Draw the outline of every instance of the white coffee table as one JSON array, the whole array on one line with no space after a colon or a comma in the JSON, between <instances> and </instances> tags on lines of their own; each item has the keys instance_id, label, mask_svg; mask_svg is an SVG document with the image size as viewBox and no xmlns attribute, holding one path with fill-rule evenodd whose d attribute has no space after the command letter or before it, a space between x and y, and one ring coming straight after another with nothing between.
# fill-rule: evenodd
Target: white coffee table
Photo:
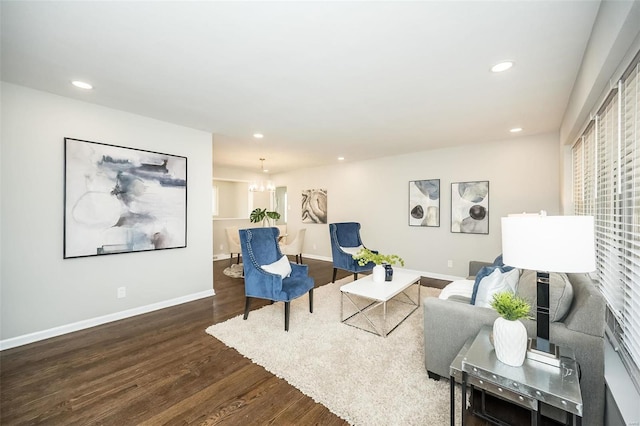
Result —
<instances>
[{"instance_id":1,"label":"white coffee table","mask_svg":"<svg viewBox=\"0 0 640 426\"><path fill-rule=\"evenodd\" d=\"M420 275L398 268L394 268L393 280L377 283L373 281L371 274L340 287L341 295L341 322L354 327L385 337L394 330L420 306ZM387 321L387 303L392 300L401 304L409 306L408 313L389 325ZM356 312L345 317L344 308L345 297L356 308ZM418 289L417 298L415 302L405 291L413 285L417 285ZM373 314L373 309L382 306L382 320L377 322ZM355 318L364 319L371 329L365 328L355 324Z\"/></svg>"}]
</instances>

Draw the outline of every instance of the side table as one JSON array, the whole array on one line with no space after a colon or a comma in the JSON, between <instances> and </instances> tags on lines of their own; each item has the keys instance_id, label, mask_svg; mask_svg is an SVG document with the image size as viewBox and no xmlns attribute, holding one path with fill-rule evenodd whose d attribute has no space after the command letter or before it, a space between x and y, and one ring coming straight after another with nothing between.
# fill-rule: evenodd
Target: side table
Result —
<instances>
[{"instance_id":1,"label":"side table","mask_svg":"<svg viewBox=\"0 0 640 426\"><path fill-rule=\"evenodd\" d=\"M582 403L578 373L578 367L572 350L561 347L561 364L559 368L527 359L521 367L509 366L497 360L491 338L492 327L484 326L475 338L468 340L450 366L451 425L455 425L455 381L461 382L462 388L462 422L464 426L464 411L466 410L467 386L481 390L483 402L485 393L494 395L531 411L531 425L539 425L542 406L547 405L558 409L570 416L574 425L581 425ZM505 424L485 412L483 403L482 411L475 414L495 424Z\"/></svg>"}]
</instances>

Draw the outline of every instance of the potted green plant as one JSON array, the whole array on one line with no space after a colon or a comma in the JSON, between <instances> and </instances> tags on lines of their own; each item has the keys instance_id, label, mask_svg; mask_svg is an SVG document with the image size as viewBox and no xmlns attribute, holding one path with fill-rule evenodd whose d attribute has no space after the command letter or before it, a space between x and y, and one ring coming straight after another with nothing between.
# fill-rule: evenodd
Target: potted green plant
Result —
<instances>
[{"instance_id":1,"label":"potted green plant","mask_svg":"<svg viewBox=\"0 0 640 426\"><path fill-rule=\"evenodd\" d=\"M354 260L357 260L360 266L365 266L367 263L372 262L376 265L373 269L372 273L374 282L381 282L385 281L386 271L386 267L382 265L389 265L388 268L391 268L392 265L399 264L404 267L404 260L397 255L394 254L390 255L384 255L379 253L375 253L366 248L362 248L359 252L352 256ZM390 276L392 275L392 269L390 272ZM388 281L391 281L390 277Z\"/></svg>"},{"instance_id":2,"label":"potted green plant","mask_svg":"<svg viewBox=\"0 0 640 426\"><path fill-rule=\"evenodd\" d=\"M520 320L522 318L528 318L531 310L531 306L529 302L509 291L502 291L493 295L491 307L497 311L500 316L495 321L493 327L493 337L496 356L498 360L508 365L515 366L519 366L523 364L525 358L527 347L527 332L525 326Z\"/></svg>"},{"instance_id":3,"label":"potted green plant","mask_svg":"<svg viewBox=\"0 0 640 426\"><path fill-rule=\"evenodd\" d=\"M262 222L263 226L267 226L270 220L278 220L281 216L279 212L273 211L267 211L267 209L255 208L250 214L250 221L253 223L258 223Z\"/></svg>"}]
</instances>

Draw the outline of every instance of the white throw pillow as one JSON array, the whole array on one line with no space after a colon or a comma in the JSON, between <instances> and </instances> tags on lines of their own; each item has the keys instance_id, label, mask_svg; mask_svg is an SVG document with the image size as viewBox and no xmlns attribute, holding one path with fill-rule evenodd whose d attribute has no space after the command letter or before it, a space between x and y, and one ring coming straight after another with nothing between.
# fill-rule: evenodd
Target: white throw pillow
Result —
<instances>
[{"instance_id":1,"label":"white throw pillow","mask_svg":"<svg viewBox=\"0 0 640 426\"><path fill-rule=\"evenodd\" d=\"M469 299L471 299L473 291L474 280L456 280L446 285L442 290L439 296L440 299L447 299L452 296L460 296Z\"/></svg>"},{"instance_id":2,"label":"white throw pillow","mask_svg":"<svg viewBox=\"0 0 640 426\"><path fill-rule=\"evenodd\" d=\"M284 278L289 277L292 271L290 263L286 256L282 256L279 260L273 263L266 265L262 265L261 268L267 272L280 275Z\"/></svg>"},{"instance_id":3,"label":"white throw pillow","mask_svg":"<svg viewBox=\"0 0 640 426\"><path fill-rule=\"evenodd\" d=\"M341 250L347 253L353 255L351 256L355 255L361 251L364 247L361 245L357 247L340 247Z\"/></svg>"},{"instance_id":4,"label":"white throw pillow","mask_svg":"<svg viewBox=\"0 0 640 426\"><path fill-rule=\"evenodd\" d=\"M497 267L492 273L481 280L479 284L475 302L476 306L491 308L491 302L495 293L506 291L513 293L515 293L519 279L520 271L515 268L507 272L502 273Z\"/></svg>"}]
</instances>

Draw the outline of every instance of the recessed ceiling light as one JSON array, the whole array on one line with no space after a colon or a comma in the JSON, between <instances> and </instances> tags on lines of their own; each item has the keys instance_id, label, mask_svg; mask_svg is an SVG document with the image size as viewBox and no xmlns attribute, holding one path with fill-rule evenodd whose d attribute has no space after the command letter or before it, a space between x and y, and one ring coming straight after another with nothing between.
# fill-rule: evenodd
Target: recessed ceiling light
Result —
<instances>
[{"instance_id":1,"label":"recessed ceiling light","mask_svg":"<svg viewBox=\"0 0 640 426\"><path fill-rule=\"evenodd\" d=\"M346 158L344 157L339 157L337 159L340 161L342 161Z\"/></svg>"},{"instance_id":2,"label":"recessed ceiling light","mask_svg":"<svg viewBox=\"0 0 640 426\"><path fill-rule=\"evenodd\" d=\"M265 136L263 134L259 133L255 133L254 132L253 137L257 139L261 139Z\"/></svg>"},{"instance_id":3,"label":"recessed ceiling light","mask_svg":"<svg viewBox=\"0 0 640 426\"><path fill-rule=\"evenodd\" d=\"M71 82L74 86L82 89L89 90L93 89L93 86L90 84L82 81L78 81L76 80Z\"/></svg>"},{"instance_id":4,"label":"recessed ceiling light","mask_svg":"<svg viewBox=\"0 0 640 426\"><path fill-rule=\"evenodd\" d=\"M491 69L492 72L497 73L505 71L513 67L515 62L511 61L503 61L493 66Z\"/></svg>"},{"instance_id":5,"label":"recessed ceiling light","mask_svg":"<svg viewBox=\"0 0 640 426\"><path fill-rule=\"evenodd\" d=\"M513 133L517 133L522 131L523 129L519 127L517 127L510 129L510 132Z\"/></svg>"}]
</instances>

